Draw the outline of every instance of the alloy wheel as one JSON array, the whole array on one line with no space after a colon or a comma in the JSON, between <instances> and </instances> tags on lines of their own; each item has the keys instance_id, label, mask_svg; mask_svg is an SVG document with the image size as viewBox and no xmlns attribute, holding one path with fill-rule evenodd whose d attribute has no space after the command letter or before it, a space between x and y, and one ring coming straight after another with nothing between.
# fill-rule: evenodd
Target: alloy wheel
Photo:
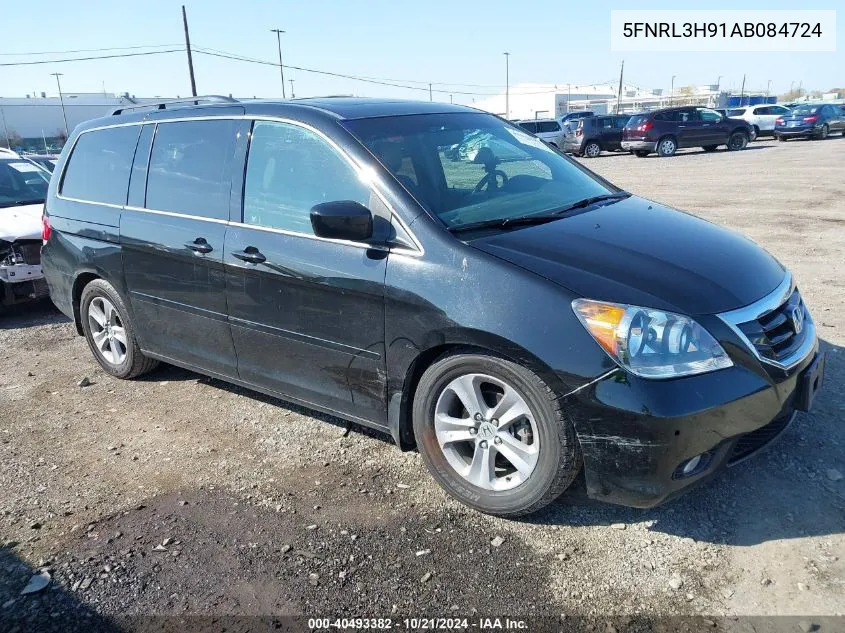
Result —
<instances>
[{"instance_id":1,"label":"alloy wheel","mask_svg":"<svg viewBox=\"0 0 845 633\"><path fill-rule=\"evenodd\" d=\"M123 324L119 314L109 299L102 296L96 296L91 302L88 309L88 321L92 338L96 347L97 352L109 363L113 365L121 365L126 359L128 342Z\"/></svg>"},{"instance_id":2,"label":"alloy wheel","mask_svg":"<svg viewBox=\"0 0 845 633\"><path fill-rule=\"evenodd\" d=\"M586 146L585 150L585 154L589 157L593 158L599 156L601 152L601 149L599 145L595 143L591 143Z\"/></svg>"},{"instance_id":3,"label":"alloy wheel","mask_svg":"<svg viewBox=\"0 0 845 633\"><path fill-rule=\"evenodd\" d=\"M460 476L473 485L486 490L497 491L510 490L525 482L536 469L540 449L538 427L533 415L525 400L514 387L499 379L486 374L475 373L463 375L448 382L436 402L434 426L436 438L447 462Z\"/></svg>"},{"instance_id":4,"label":"alloy wheel","mask_svg":"<svg viewBox=\"0 0 845 633\"><path fill-rule=\"evenodd\" d=\"M676 145L674 140L670 139L664 139L660 144L661 155L668 156L673 155L676 150Z\"/></svg>"},{"instance_id":5,"label":"alloy wheel","mask_svg":"<svg viewBox=\"0 0 845 633\"><path fill-rule=\"evenodd\" d=\"M819 136L819 139L824 139L828 136L829 132L829 128L827 124L824 124L821 129Z\"/></svg>"}]
</instances>

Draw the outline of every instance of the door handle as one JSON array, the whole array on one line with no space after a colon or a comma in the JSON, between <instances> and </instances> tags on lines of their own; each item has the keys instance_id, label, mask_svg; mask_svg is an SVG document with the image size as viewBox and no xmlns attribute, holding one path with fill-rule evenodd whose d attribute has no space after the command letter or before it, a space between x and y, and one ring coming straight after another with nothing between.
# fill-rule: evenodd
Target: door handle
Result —
<instances>
[{"instance_id":1,"label":"door handle","mask_svg":"<svg viewBox=\"0 0 845 633\"><path fill-rule=\"evenodd\" d=\"M206 254L212 251L213 249L211 245L209 245L205 238L199 237L192 242L185 243L185 246L194 252L202 254Z\"/></svg>"},{"instance_id":2,"label":"door handle","mask_svg":"<svg viewBox=\"0 0 845 633\"><path fill-rule=\"evenodd\" d=\"M248 246L242 251L238 251L232 252L232 256L248 263L257 264L265 262L266 258L256 247Z\"/></svg>"}]
</instances>

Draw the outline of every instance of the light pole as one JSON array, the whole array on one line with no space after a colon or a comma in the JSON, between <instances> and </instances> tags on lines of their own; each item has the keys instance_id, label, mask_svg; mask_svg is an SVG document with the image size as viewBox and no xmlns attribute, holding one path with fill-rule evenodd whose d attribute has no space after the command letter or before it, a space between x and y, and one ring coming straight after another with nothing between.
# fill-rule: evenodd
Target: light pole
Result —
<instances>
[{"instance_id":1,"label":"light pole","mask_svg":"<svg viewBox=\"0 0 845 633\"><path fill-rule=\"evenodd\" d=\"M509 58L510 52L503 52L506 59L506 109L505 118L509 120Z\"/></svg>"},{"instance_id":2,"label":"light pole","mask_svg":"<svg viewBox=\"0 0 845 633\"><path fill-rule=\"evenodd\" d=\"M63 97L59 78L64 74L56 72L50 74L56 77L59 95L61 107L64 123L65 128L66 138L69 137L69 127L67 121L65 109L63 101Z\"/></svg>"},{"instance_id":3,"label":"light pole","mask_svg":"<svg viewBox=\"0 0 845 633\"><path fill-rule=\"evenodd\" d=\"M673 104L674 100L674 81L676 77L674 74L671 78L670 99L670 106Z\"/></svg>"},{"instance_id":4,"label":"light pole","mask_svg":"<svg viewBox=\"0 0 845 633\"><path fill-rule=\"evenodd\" d=\"M11 150L10 140L4 112L2 108L0 108L0 119L2 119L7 148Z\"/></svg>"},{"instance_id":5,"label":"light pole","mask_svg":"<svg viewBox=\"0 0 845 633\"><path fill-rule=\"evenodd\" d=\"M294 99L295 99L294 87L294 79L290 79L287 81L289 81L291 89L291 98Z\"/></svg>"},{"instance_id":6,"label":"light pole","mask_svg":"<svg viewBox=\"0 0 845 633\"><path fill-rule=\"evenodd\" d=\"M767 82L767 87L766 96L768 97L770 94L771 79L770 78Z\"/></svg>"},{"instance_id":7,"label":"light pole","mask_svg":"<svg viewBox=\"0 0 845 633\"><path fill-rule=\"evenodd\" d=\"M285 85L284 72L283 67L281 47L280 39L280 35L286 31L278 29L271 29L271 33L272 32L276 33L277 37L278 53L282 87L282 93L283 99L286 98Z\"/></svg>"}]
</instances>

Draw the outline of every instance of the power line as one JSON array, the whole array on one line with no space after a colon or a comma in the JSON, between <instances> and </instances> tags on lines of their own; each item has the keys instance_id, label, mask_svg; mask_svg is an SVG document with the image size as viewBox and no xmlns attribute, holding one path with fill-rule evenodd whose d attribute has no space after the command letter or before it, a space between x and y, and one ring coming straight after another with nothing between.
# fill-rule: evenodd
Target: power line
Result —
<instances>
[{"instance_id":1,"label":"power line","mask_svg":"<svg viewBox=\"0 0 845 633\"><path fill-rule=\"evenodd\" d=\"M178 48L176 49L118 54L110 55L57 59L20 62L6 62L0 63L0 67L22 66L46 64L96 60L103 59L123 58L144 56L179 52L183 52L185 48Z\"/></svg>"},{"instance_id":2,"label":"power line","mask_svg":"<svg viewBox=\"0 0 845 633\"><path fill-rule=\"evenodd\" d=\"M179 44L157 44L155 45L144 45L117 47L98 48L86 49L78 49L59 51L48 51L32 52L14 53L2 52L0 56L28 56L54 54L69 54L87 52L101 52L127 50L134 50L148 48L163 48L177 46Z\"/></svg>"}]
</instances>

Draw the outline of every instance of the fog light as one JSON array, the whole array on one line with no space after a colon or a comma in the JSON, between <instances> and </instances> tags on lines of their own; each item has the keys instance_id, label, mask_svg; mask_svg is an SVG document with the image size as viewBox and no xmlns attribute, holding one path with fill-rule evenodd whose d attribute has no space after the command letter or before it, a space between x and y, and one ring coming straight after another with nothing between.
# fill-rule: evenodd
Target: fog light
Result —
<instances>
[{"instance_id":1,"label":"fog light","mask_svg":"<svg viewBox=\"0 0 845 633\"><path fill-rule=\"evenodd\" d=\"M687 477L698 474L705 470L708 466L713 455L708 451L695 456L679 464L673 475L673 479L678 479Z\"/></svg>"},{"instance_id":2,"label":"fog light","mask_svg":"<svg viewBox=\"0 0 845 633\"><path fill-rule=\"evenodd\" d=\"M692 473L697 468L701 461L701 455L697 455L688 461L684 466L682 470L682 474L686 476Z\"/></svg>"}]
</instances>

